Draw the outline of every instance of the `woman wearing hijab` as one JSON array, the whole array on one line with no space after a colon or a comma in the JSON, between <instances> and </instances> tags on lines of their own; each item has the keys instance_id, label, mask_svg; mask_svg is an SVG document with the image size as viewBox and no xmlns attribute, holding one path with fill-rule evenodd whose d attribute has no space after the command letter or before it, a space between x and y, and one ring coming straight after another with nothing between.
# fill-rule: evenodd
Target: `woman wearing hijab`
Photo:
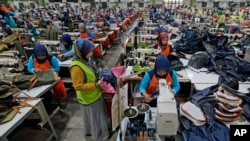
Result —
<instances>
[{"instance_id":1,"label":"woman wearing hijab","mask_svg":"<svg viewBox=\"0 0 250 141\"><path fill-rule=\"evenodd\" d=\"M176 56L177 58L177 55L175 51L173 50L172 46L168 44L168 34L166 32L162 32L160 35L158 46L159 49L161 49L161 55L170 56L170 55L172 56ZM149 58L152 60L154 60L157 58L153 56Z\"/></svg>"},{"instance_id":2,"label":"woman wearing hijab","mask_svg":"<svg viewBox=\"0 0 250 141\"><path fill-rule=\"evenodd\" d=\"M12 28L17 28L17 25L14 20L9 14L7 11L4 16L4 20L6 24L10 26Z\"/></svg>"},{"instance_id":3,"label":"woman wearing hijab","mask_svg":"<svg viewBox=\"0 0 250 141\"><path fill-rule=\"evenodd\" d=\"M153 35L157 35L157 39L156 37L153 41L153 45L152 43L153 48L157 49L158 47L159 42L157 41L159 41L161 32L162 32L160 28L156 27L152 32Z\"/></svg>"},{"instance_id":4,"label":"woman wearing hijab","mask_svg":"<svg viewBox=\"0 0 250 141\"><path fill-rule=\"evenodd\" d=\"M58 55L58 58L66 58L73 57L74 53L73 44L73 42L70 35L68 34L63 34L60 39L62 43L61 49L63 54Z\"/></svg>"},{"instance_id":5,"label":"woman wearing hijab","mask_svg":"<svg viewBox=\"0 0 250 141\"><path fill-rule=\"evenodd\" d=\"M70 66L70 72L73 86L76 91L77 98L81 108L83 115L84 131L84 135L91 134L94 141L104 141L108 140L109 134L108 128L109 126L109 119L106 107L101 92L100 86L103 82L102 78L99 81L96 76L97 72L89 60L93 54L94 45L88 40L84 39L77 39L74 45L74 49L75 57L72 62Z\"/></svg>"},{"instance_id":6,"label":"woman wearing hijab","mask_svg":"<svg viewBox=\"0 0 250 141\"><path fill-rule=\"evenodd\" d=\"M56 72L58 72L60 69L58 60L55 56L48 54L48 52L45 46L41 44L37 43L34 48L34 52L32 56L29 57L28 66L28 70L30 73L34 73L48 70L52 70Z\"/></svg>"},{"instance_id":7,"label":"woman wearing hijab","mask_svg":"<svg viewBox=\"0 0 250 141\"><path fill-rule=\"evenodd\" d=\"M5 38L11 35L12 35L12 31L11 28L7 27L9 26L4 26L6 27L2 28L3 36L3 38Z\"/></svg>"},{"instance_id":8,"label":"woman wearing hijab","mask_svg":"<svg viewBox=\"0 0 250 141\"><path fill-rule=\"evenodd\" d=\"M165 55L158 55L156 59L154 69L153 69L145 74L140 84L140 92L143 96L145 100L145 102L149 104L152 107L156 107L157 103L157 100L156 100L159 94L158 78L159 79L165 79L168 85L172 88L172 92L175 94L180 90L180 86L179 82L177 78L176 72L168 67L170 66L169 61Z\"/></svg>"},{"instance_id":9,"label":"woman wearing hijab","mask_svg":"<svg viewBox=\"0 0 250 141\"><path fill-rule=\"evenodd\" d=\"M41 44L37 43L34 48L34 52L33 55L30 56L28 62L28 66L27 68L30 73L43 72L41 71L51 70L55 72L59 72L60 68L58 60L55 56L49 55L47 50L45 46ZM46 92L48 93L43 94L42 99L43 97L43 101L46 111L47 111L49 115L51 111L50 107L51 105L52 95L51 91Z\"/></svg>"},{"instance_id":10,"label":"woman wearing hijab","mask_svg":"<svg viewBox=\"0 0 250 141\"><path fill-rule=\"evenodd\" d=\"M84 39L93 40L94 39L94 35L92 34L93 33L88 30L87 29L84 23L80 23L78 27L79 27L80 35L81 38Z\"/></svg>"}]
</instances>

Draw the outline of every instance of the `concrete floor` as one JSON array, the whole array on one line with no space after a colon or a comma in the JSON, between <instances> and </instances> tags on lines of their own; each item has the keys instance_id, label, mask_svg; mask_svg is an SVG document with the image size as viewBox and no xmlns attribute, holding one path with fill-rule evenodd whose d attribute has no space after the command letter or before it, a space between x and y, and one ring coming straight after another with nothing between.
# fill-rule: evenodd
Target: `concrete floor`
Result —
<instances>
[{"instance_id":1,"label":"concrete floor","mask_svg":"<svg viewBox=\"0 0 250 141\"><path fill-rule=\"evenodd\" d=\"M78 101L77 101L75 92L72 88L71 84L70 83L67 87L71 88L68 92L68 97L60 100L63 108L63 112L59 112L54 115L51 119L52 123L53 124L57 134L58 134L58 139L54 140L57 141L92 141L91 136L85 137L83 133L83 128L82 115ZM32 135L35 136L40 136L41 131L42 130L37 128L37 123L40 121L33 121L29 119L23 123L22 123L20 127L13 131L13 132L9 137L10 141L14 140L25 141L29 138L28 140L36 141L38 140L33 140L28 137ZM101 60L101 66L104 68L110 68L116 65L119 60L122 49L119 45L113 45L112 47L108 49L108 50L104 56ZM17 134L20 130L24 130L22 129L27 127L32 129L31 130L36 130L36 134L35 135L32 131L28 131L22 136L26 136L25 139L20 138L16 138L15 132ZM115 141L117 136L117 130L112 133L110 138L109 141ZM135 22L128 27L127 31L122 34L128 34L133 28L136 24L137 20ZM48 125L45 125L43 129L47 131ZM41 137L39 141L42 141L47 140ZM124 41L124 39L121 40Z\"/></svg>"},{"instance_id":2,"label":"concrete floor","mask_svg":"<svg viewBox=\"0 0 250 141\"><path fill-rule=\"evenodd\" d=\"M75 96L75 94L74 90L70 90L67 95L69 95L67 99L62 100L62 104L65 108L63 113L62 114L58 113L52 118L52 122L58 134L59 138L57 141L92 141L91 136L85 137L83 134L83 129L82 114L80 110L80 107ZM114 66L119 62L119 58L122 51L122 49L119 45L115 45L110 48L109 48L104 56L101 60L101 66L104 68L110 68ZM111 135L109 141L115 141L117 136L117 131L114 131ZM126 34L128 34L133 28L136 25L137 21L134 22L134 23L130 25L125 33ZM121 40L124 41L124 39Z\"/></svg>"},{"instance_id":3,"label":"concrete floor","mask_svg":"<svg viewBox=\"0 0 250 141\"><path fill-rule=\"evenodd\" d=\"M75 92L72 90L70 90L68 94L69 94L69 96L66 101L62 100L62 105L65 106L64 113L58 113L51 119L55 129L59 137L59 139L55 141L92 141L91 136L85 137L83 133L83 129L82 114L80 110L80 107L77 100L75 96ZM116 139L117 134L115 131L112 136L109 140L110 141L115 141Z\"/></svg>"}]
</instances>

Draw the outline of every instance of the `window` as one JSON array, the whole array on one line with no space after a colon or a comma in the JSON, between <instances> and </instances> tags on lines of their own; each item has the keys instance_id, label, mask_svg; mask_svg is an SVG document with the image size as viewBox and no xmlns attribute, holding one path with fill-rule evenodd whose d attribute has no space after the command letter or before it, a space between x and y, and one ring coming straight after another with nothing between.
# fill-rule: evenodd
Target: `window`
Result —
<instances>
[{"instance_id":1,"label":"window","mask_svg":"<svg viewBox=\"0 0 250 141\"><path fill-rule=\"evenodd\" d=\"M19 7L20 9L24 9L25 7L23 3L19 3Z\"/></svg>"},{"instance_id":2,"label":"window","mask_svg":"<svg viewBox=\"0 0 250 141\"><path fill-rule=\"evenodd\" d=\"M245 3L240 3L240 7L244 7L245 5Z\"/></svg>"},{"instance_id":3,"label":"window","mask_svg":"<svg viewBox=\"0 0 250 141\"><path fill-rule=\"evenodd\" d=\"M207 7L207 2L202 2L202 7Z\"/></svg>"},{"instance_id":4,"label":"window","mask_svg":"<svg viewBox=\"0 0 250 141\"><path fill-rule=\"evenodd\" d=\"M127 3L127 7L132 7L132 2L128 2L130 3Z\"/></svg>"},{"instance_id":5,"label":"window","mask_svg":"<svg viewBox=\"0 0 250 141\"><path fill-rule=\"evenodd\" d=\"M156 4L156 7L162 7L162 4Z\"/></svg>"},{"instance_id":6,"label":"window","mask_svg":"<svg viewBox=\"0 0 250 141\"><path fill-rule=\"evenodd\" d=\"M214 2L214 7L219 7L219 2Z\"/></svg>"},{"instance_id":7,"label":"window","mask_svg":"<svg viewBox=\"0 0 250 141\"><path fill-rule=\"evenodd\" d=\"M164 0L166 8L167 7L171 7L169 6L176 7L182 5L183 5L183 0Z\"/></svg>"},{"instance_id":8,"label":"window","mask_svg":"<svg viewBox=\"0 0 250 141\"><path fill-rule=\"evenodd\" d=\"M30 3L30 7L34 9L35 9L35 3Z\"/></svg>"},{"instance_id":9,"label":"window","mask_svg":"<svg viewBox=\"0 0 250 141\"><path fill-rule=\"evenodd\" d=\"M102 2L102 6L103 8L107 8L107 3L106 2Z\"/></svg>"},{"instance_id":10,"label":"window","mask_svg":"<svg viewBox=\"0 0 250 141\"><path fill-rule=\"evenodd\" d=\"M60 5L59 4L55 4L56 9L59 9L60 7Z\"/></svg>"},{"instance_id":11,"label":"window","mask_svg":"<svg viewBox=\"0 0 250 141\"><path fill-rule=\"evenodd\" d=\"M139 6L140 7L144 7L144 3L139 3L138 7Z\"/></svg>"},{"instance_id":12,"label":"window","mask_svg":"<svg viewBox=\"0 0 250 141\"><path fill-rule=\"evenodd\" d=\"M78 2L78 0L67 0L67 2Z\"/></svg>"},{"instance_id":13,"label":"window","mask_svg":"<svg viewBox=\"0 0 250 141\"><path fill-rule=\"evenodd\" d=\"M62 0L48 0L51 2L62 2Z\"/></svg>"}]
</instances>

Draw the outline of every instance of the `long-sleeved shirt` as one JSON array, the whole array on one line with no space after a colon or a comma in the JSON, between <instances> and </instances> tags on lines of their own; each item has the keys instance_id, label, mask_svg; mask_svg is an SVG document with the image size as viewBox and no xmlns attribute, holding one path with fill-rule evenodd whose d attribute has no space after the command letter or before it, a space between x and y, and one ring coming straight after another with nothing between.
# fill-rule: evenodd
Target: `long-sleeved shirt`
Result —
<instances>
[{"instance_id":1,"label":"long-sleeved shirt","mask_svg":"<svg viewBox=\"0 0 250 141\"><path fill-rule=\"evenodd\" d=\"M91 31L87 30L86 32L80 34L81 38L87 38L89 40L93 40L95 37L93 33ZM85 37L87 33L88 37Z\"/></svg>"},{"instance_id":2,"label":"long-sleeved shirt","mask_svg":"<svg viewBox=\"0 0 250 141\"><path fill-rule=\"evenodd\" d=\"M74 50L72 46L71 45L70 49L66 49L66 48L62 43L61 49L63 53L63 56L66 57L73 57L74 54Z\"/></svg>"},{"instance_id":3,"label":"long-sleeved shirt","mask_svg":"<svg viewBox=\"0 0 250 141\"><path fill-rule=\"evenodd\" d=\"M53 55L50 61L51 65L51 70L57 72L61 71L60 70L60 67L58 59L54 56ZM27 68L30 73L35 73L35 72L34 69L35 71L34 64L34 60L33 56L30 56L28 62L28 67Z\"/></svg>"},{"instance_id":4,"label":"long-sleeved shirt","mask_svg":"<svg viewBox=\"0 0 250 141\"><path fill-rule=\"evenodd\" d=\"M151 79L148 73L146 73L142 80L140 84L140 93L142 93L146 92L150 83ZM180 89L180 86L179 81L177 77L176 73L173 69L172 73L171 77L172 76L173 83L172 86L172 90L175 95Z\"/></svg>"},{"instance_id":5,"label":"long-sleeved shirt","mask_svg":"<svg viewBox=\"0 0 250 141\"><path fill-rule=\"evenodd\" d=\"M96 87L95 83L84 83L85 79L83 70L78 66L73 66L70 70L71 77L73 86L75 90L80 91L92 90L96 89Z\"/></svg>"}]
</instances>

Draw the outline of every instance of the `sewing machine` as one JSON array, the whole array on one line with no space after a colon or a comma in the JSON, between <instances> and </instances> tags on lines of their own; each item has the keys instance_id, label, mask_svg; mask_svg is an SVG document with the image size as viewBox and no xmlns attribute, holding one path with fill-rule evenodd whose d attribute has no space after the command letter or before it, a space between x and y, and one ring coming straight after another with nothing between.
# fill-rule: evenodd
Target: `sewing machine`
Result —
<instances>
[{"instance_id":1,"label":"sewing machine","mask_svg":"<svg viewBox=\"0 0 250 141\"><path fill-rule=\"evenodd\" d=\"M46 32L47 30L47 28L36 28L41 32Z\"/></svg>"},{"instance_id":2,"label":"sewing machine","mask_svg":"<svg viewBox=\"0 0 250 141\"><path fill-rule=\"evenodd\" d=\"M65 32L62 34L69 34L70 35L72 40L74 40L80 37L80 32ZM60 37L63 35L59 35L59 40L60 38Z\"/></svg>"},{"instance_id":3,"label":"sewing machine","mask_svg":"<svg viewBox=\"0 0 250 141\"><path fill-rule=\"evenodd\" d=\"M5 58L0 58L0 66L9 67L18 67L19 61L18 59L7 57L3 57Z\"/></svg>"},{"instance_id":4,"label":"sewing machine","mask_svg":"<svg viewBox=\"0 0 250 141\"><path fill-rule=\"evenodd\" d=\"M127 59L129 60L134 62L132 63L142 62L147 61L147 57L151 55L157 55L162 51L159 49L149 48L151 49L137 49L129 52L128 58Z\"/></svg>"},{"instance_id":5,"label":"sewing machine","mask_svg":"<svg viewBox=\"0 0 250 141\"><path fill-rule=\"evenodd\" d=\"M45 45L49 53L55 54L59 54L61 50L60 47L60 42L58 41L42 40L38 42L42 43L41 44Z\"/></svg>"},{"instance_id":6,"label":"sewing machine","mask_svg":"<svg viewBox=\"0 0 250 141\"><path fill-rule=\"evenodd\" d=\"M58 41L44 40L39 41L41 44L51 46L60 45L60 42Z\"/></svg>"},{"instance_id":7,"label":"sewing machine","mask_svg":"<svg viewBox=\"0 0 250 141\"><path fill-rule=\"evenodd\" d=\"M15 50L7 50L9 51L5 51L1 53L0 54L0 58L6 57L11 58L16 58L17 54L19 54L19 52Z\"/></svg>"},{"instance_id":8,"label":"sewing machine","mask_svg":"<svg viewBox=\"0 0 250 141\"><path fill-rule=\"evenodd\" d=\"M11 30L14 32L22 33L26 33L27 32L26 28L12 28Z\"/></svg>"},{"instance_id":9,"label":"sewing machine","mask_svg":"<svg viewBox=\"0 0 250 141\"><path fill-rule=\"evenodd\" d=\"M20 64L17 54L18 56L19 52L14 50L13 51L11 50L7 51L5 51L1 53L0 54L0 66L7 67L18 67L19 62Z\"/></svg>"},{"instance_id":10,"label":"sewing machine","mask_svg":"<svg viewBox=\"0 0 250 141\"><path fill-rule=\"evenodd\" d=\"M165 136L176 135L179 126L178 115L174 94L171 90L171 89L168 85L165 79L159 79L159 95L157 99L157 107L156 122L156 126L157 134L160 135Z\"/></svg>"}]
</instances>

